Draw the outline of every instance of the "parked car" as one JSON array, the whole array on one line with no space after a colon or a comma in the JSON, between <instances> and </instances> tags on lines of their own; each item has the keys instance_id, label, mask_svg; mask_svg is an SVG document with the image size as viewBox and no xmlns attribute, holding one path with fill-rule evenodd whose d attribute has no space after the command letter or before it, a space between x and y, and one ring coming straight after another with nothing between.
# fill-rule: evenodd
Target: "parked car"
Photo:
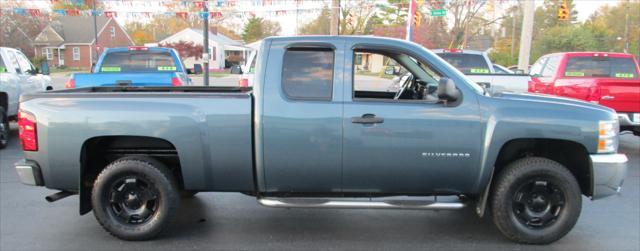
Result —
<instances>
[{"instance_id":1,"label":"parked car","mask_svg":"<svg viewBox=\"0 0 640 251\"><path fill-rule=\"evenodd\" d=\"M496 69L485 52L470 50L444 49L436 49L432 51L466 75L472 80L489 87L490 91L495 92L502 92L506 91L513 92L527 92L528 83L531 79L529 75L524 74L502 73Z\"/></svg>"},{"instance_id":2,"label":"parked car","mask_svg":"<svg viewBox=\"0 0 640 251\"><path fill-rule=\"evenodd\" d=\"M582 101L540 95L505 93L491 94L420 45L402 40L363 36L300 36L266 38L258 51L253 88L207 87L100 87L23 95L19 123L25 159L15 165L22 183L61 190L47 198L50 202L78 193L81 215L93 211L98 221L110 234L126 240L151 239L167 226L179 205L179 192L219 191L239 192L255 197L261 205L280 208L349 208L451 210L472 206L481 217L489 209L498 228L509 239L522 243L545 244L560 239L571 230L580 215L583 194L593 200L619 193L627 168L627 156L618 153L617 117L612 109ZM380 73L386 70L377 63L391 61L409 73L399 90L389 93L385 88L394 80ZM357 67L365 66L369 71L353 71Z\"/></svg>"},{"instance_id":3,"label":"parked car","mask_svg":"<svg viewBox=\"0 0 640 251\"><path fill-rule=\"evenodd\" d=\"M529 92L549 94L579 99L602 105L616 110L619 118L621 131L630 131L640 137L640 81L639 74L640 70L637 59L632 54L600 52L565 52L551 54L542 56L532 67L531 73L533 77L529 87Z\"/></svg>"},{"instance_id":4,"label":"parked car","mask_svg":"<svg viewBox=\"0 0 640 251\"><path fill-rule=\"evenodd\" d=\"M25 55L18 50L12 48L0 47L0 149L6 147L9 137L9 120L16 117L18 110L18 104L20 95L28 93L43 91L52 89L51 81L50 77L39 73L38 68L34 67Z\"/></svg>"},{"instance_id":5,"label":"parked car","mask_svg":"<svg viewBox=\"0 0 640 251\"><path fill-rule=\"evenodd\" d=\"M176 86L191 85L191 79L187 76L187 71L182 62L178 54L174 49L157 47L131 46L124 48L108 48L103 52L91 73L77 73L73 74L66 84L65 88L76 88L100 86Z\"/></svg>"}]
</instances>

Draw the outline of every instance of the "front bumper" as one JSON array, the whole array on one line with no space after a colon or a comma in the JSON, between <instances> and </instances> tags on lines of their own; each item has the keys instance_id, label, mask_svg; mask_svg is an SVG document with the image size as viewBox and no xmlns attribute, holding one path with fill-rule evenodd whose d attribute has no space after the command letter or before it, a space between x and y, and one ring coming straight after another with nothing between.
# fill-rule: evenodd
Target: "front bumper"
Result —
<instances>
[{"instance_id":1,"label":"front bumper","mask_svg":"<svg viewBox=\"0 0 640 251\"><path fill-rule=\"evenodd\" d=\"M590 157L592 164L592 173L593 175L592 180L593 184L592 199L594 200L609 196L620 192L623 182L627 172L627 164L628 160L625 154L592 154Z\"/></svg>"},{"instance_id":2,"label":"front bumper","mask_svg":"<svg viewBox=\"0 0 640 251\"><path fill-rule=\"evenodd\" d=\"M640 113L617 113L620 126L640 126Z\"/></svg>"},{"instance_id":3,"label":"front bumper","mask_svg":"<svg viewBox=\"0 0 640 251\"><path fill-rule=\"evenodd\" d=\"M27 185L40 186L44 186L44 183L40 169L37 163L33 161L23 159L15 164L15 168L22 183Z\"/></svg>"}]
</instances>

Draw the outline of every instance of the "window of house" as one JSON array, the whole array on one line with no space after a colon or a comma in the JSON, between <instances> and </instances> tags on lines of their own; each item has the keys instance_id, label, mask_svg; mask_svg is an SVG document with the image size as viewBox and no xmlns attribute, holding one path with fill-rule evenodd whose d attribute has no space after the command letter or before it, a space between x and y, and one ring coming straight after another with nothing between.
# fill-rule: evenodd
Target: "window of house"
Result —
<instances>
[{"instance_id":1,"label":"window of house","mask_svg":"<svg viewBox=\"0 0 640 251\"><path fill-rule=\"evenodd\" d=\"M80 48L78 47L73 47L72 51L73 56L73 60L75 61L79 61L80 59Z\"/></svg>"},{"instance_id":2,"label":"window of house","mask_svg":"<svg viewBox=\"0 0 640 251\"><path fill-rule=\"evenodd\" d=\"M290 98L295 99L326 100L330 100L332 96L333 75L334 63L334 51L331 49L318 48L310 49L307 48L303 49L290 49L285 52L284 57L282 79L282 84L285 95Z\"/></svg>"},{"instance_id":3,"label":"window of house","mask_svg":"<svg viewBox=\"0 0 640 251\"><path fill-rule=\"evenodd\" d=\"M116 35L116 30L115 26L112 26L110 30L110 35L111 39L114 39Z\"/></svg>"},{"instance_id":4,"label":"window of house","mask_svg":"<svg viewBox=\"0 0 640 251\"><path fill-rule=\"evenodd\" d=\"M42 48L42 56L46 58L47 60L51 60L53 59L53 55L52 50L51 48Z\"/></svg>"}]
</instances>

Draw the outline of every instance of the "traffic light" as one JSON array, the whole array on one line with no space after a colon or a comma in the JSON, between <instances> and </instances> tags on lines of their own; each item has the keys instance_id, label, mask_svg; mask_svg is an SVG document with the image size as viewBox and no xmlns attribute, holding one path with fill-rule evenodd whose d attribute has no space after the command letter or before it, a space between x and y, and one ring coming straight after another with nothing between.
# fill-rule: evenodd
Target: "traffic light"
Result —
<instances>
[{"instance_id":1,"label":"traffic light","mask_svg":"<svg viewBox=\"0 0 640 251\"><path fill-rule=\"evenodd\" d=\"M566 0L564 0L560 6L559 10L558 11L558 19L561 21L565 21L569 20L569 11L568 6Z\"/></svg>"},{"instance_id":2,"label":"traffic light","mask_svg":"<svg viewBox=\"0 0 640 251\"><path fill-rule=\"evenodd\" d=\"M414 17L414 23L416 27L420 26L422 17L422 14L419 12L415 12Z\"/></svg>"}]
</instances>

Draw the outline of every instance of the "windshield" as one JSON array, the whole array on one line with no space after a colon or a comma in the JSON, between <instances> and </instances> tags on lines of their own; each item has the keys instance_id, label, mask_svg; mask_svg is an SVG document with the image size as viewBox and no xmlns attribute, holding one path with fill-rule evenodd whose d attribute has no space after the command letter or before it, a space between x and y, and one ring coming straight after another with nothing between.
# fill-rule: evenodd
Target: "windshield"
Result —
<instances>
[{"instance_id":1,"label":"windshield","mask_svg":"<svg viewBox=\"0 0 640 251\"><path fill-rule=\"evenodd\" d=\"M489 66L487 62L483 56L478 54L452 53L437 53L438 57L439 56L465 74L491 74Z\"/></svg>"},{"instance_id":2,"label":"windshield","mask_svg":"<svg viewBox=\"0 0 640 251\"><path fill-rule=\"evenodd\" d=\"M625 78L634 79L638 77L634 61L630 58L617 58L601 57L582 56L578 57L573 57L569 58L564 74L564 76L573 77L602 77Z\"/></svg>"},{"instance_id":3,"label":"windshield","mask_svg":"<svg viewBox=\"0 0 640 251\"><path fill-rule=\"evenodd\" d=\"M141 72L145 73L150 72L176 72L177 68L173 58L169 52L130 51L124 52L108 52L106 55L98 72L115 72L119 73L124 72L135 72L139 73Z\"/></svg>"}]
</instances>

